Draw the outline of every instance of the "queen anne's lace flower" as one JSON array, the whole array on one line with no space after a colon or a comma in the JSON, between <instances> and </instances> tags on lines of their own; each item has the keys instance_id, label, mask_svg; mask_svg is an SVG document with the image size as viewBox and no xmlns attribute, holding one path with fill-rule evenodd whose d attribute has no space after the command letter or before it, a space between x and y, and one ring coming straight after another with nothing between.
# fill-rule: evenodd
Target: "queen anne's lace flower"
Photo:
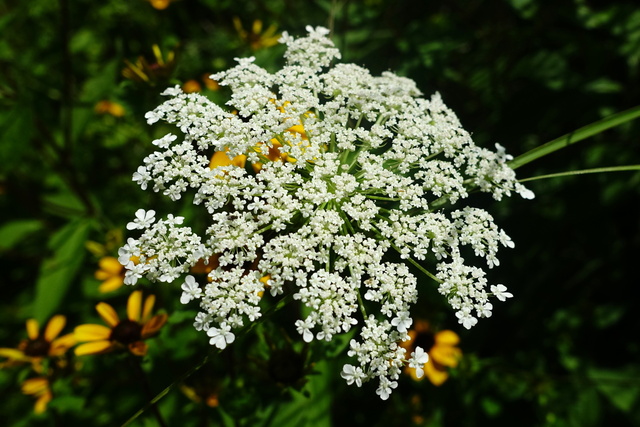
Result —
<instances>
[{"instance_id":1,"label":"queen anne's lace flower","mask_svg":"<svg viewBox=\"0 0 640 427\"><path fill-rule=\"evenodd\" d=\"M351 340L348 353L357 362L343 366L342 378L358 386L374 378L378 381L377 395L387 400L405 364L421 373L428 354L418 347L408 360L400 343L408 338L407 331L412 325L411 307L418 299L418 283L410 264L438 283L438 290L449 301L463 327L469 328L492 313L491 296L503 301L512 296L503 285L488 287L483 269L466 264L464 256L484 258L489 268L498 265L497 248L514 244L485 210L459 205L473 191L488 192L496 201L515 192L528 199L534 195L517 181L504 148L496 144L497 152L477 147L438 94L424 100L414 82L386 71L378 78L355 64L330 65L341 56L322 28L308 28L309 36L297 39L283 32L281 42L287 45L285 66L273 75L254 63L254 58L239 59L236 66L211 77L232 91L225 108L196 93L183 93L178 85L163 92L170 99L146 115L149 124L162 120L176 126L182 136L169 134L152 142L159 150L147 156L132 178L144 189L148 187L176 201L186 194L205 209L210 222L202 234L182 224L184 218L171 216L156 221L153 211L139 210L128 228L143 230L139 239L130 238L118 254L127 271L124 283L133 284L143 276L153 281L174 282L200 260L215 257L218 263L201 285L190 275L182 283L181 303L200 305L193 327L207 332L211 344L221 349L235 341L234 331L261 316L259 304L267 287L272 299L288 293L306 307L305 316L294 323L304 341L329 340L361 323L360 336ZM397 252L403 262L395 262L389 251ZM433 274L425 267L431 262Z\"/></svg>"}]
</instances>

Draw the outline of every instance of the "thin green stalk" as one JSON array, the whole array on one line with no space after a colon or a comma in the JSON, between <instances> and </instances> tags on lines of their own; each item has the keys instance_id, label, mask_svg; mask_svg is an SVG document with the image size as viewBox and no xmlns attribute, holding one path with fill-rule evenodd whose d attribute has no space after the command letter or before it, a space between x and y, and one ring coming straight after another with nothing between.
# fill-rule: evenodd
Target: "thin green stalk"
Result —
<instances>
[{"instance_id":1,"label":"thin green stalk","mask_svg":"<svg viewBox=\"0 0 640 427\"><path fill-rule=\"evenodd\" d=\"M523 182L552 178L569 176L586 174L597 173L615 172L624 171L635 171L640 170L640 165L627 165L629 166L607 167L580 170L563 172L543 175L527 178L519 180L519 182Z\"/></svg>"},{"instance_id":2,"label":"thin green stalk","mask_svg":"<svg viewBox=\"0 0 640 427\"><path fill-rule=\"evenodd\" d=\"M569 133L531 150L511 160L508 164L514 170L539 158L604 131L634 119L640 117L640 105L636 107L617 113L595 122Z\"/></svg>"}]
</instances>

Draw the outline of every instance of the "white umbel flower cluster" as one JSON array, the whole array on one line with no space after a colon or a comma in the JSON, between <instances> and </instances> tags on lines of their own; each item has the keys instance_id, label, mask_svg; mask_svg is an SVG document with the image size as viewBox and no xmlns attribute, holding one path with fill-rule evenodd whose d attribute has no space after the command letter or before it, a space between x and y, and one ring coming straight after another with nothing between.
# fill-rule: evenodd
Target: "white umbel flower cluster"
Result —
<instances>
[{"instance_id":1,"label":"white umbel flower cluster","mask_svg":"<svg viewBox=\"0 0 640 427\"><path fill-rule=\"evenodd\" d=\"M389 398L404 364L421 372L429 356L420 347L408 357L400 345L412 324L411 307L418 299L418 282L409 265L430 277L453 307L461 324L468 328L492 312L491 296L504 300L511 295L504 285L487 285L483 269L468 265L462 255L484 258L489 268L498 265L498 246L513 247L513 243L484 210L468 207L455 208L472 190L490 193L496 201L515 192L528 199L534 195L517 181L502 147L495 152L477 147L438 94L424 100L413 81L387 72L376 78L357 64L330 65L341 56L327 36L327 29L308 27L308 36L296 39L284 33L281 41L287 45L286 65L274 75L254 64L253 58L238 59L237 66L211 77L232 91L226 109L195 93L184 93L176 86L163 92L170 99L146 115L149 125L161 120L177 126L182 136L169 134L153 143L160 149L147 157L132 177L143 189L150 188L176 201L187 194L208 213L208 228L198 236L177 217L156 221L154 211L139 211L128 228L143 230L140 239L130 238L119 255L127 270L126 282L131 285L143 276L154 281L173 281L202 259L217 259L217 266L209 274L207 283L199 284L192 275L183 279L181 303L200 303L194 326L208 333L212 345L222 349L235 340L234 331L261 316L260 303L266 288L273 298L286 293L308 308L295 325L304 341L327 340L361 323L359 338L351 340L349 353L358 365L345 364L342 375L350 385L377 379L380 398Z\"/></svg>"}]
</instances>

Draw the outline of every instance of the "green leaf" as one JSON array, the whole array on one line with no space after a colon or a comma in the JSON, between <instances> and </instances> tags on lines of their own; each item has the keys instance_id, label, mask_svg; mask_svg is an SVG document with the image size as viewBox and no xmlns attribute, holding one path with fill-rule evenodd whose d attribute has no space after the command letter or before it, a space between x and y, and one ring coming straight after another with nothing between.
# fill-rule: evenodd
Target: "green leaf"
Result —
<instances>
[{"instance_id":1,"label":"green leaf","mask_svg":"<svg viewBox=\"0 0 640 427\"><path fill-rule=\"evenodd\" d=\"M17 221L12 221L0 227L0 250L5 250L13 248L16 244L25 238L30 234L43 228L42 222L38 220L15 220Z\"/></svg>"},{"instance_id":2,"label":"green leaf","mask_svg":"<svg viewBox=\"0 0 640 427\"><path fill-rule=\"evenodd\" d=\"M291 391L293 398L291 402L282 405L269 424L269 426L323 427L326 426L331 426L331 404L333 396L331 392L331 387L330 380L335 373L333 368L330 363L323 361L317 364L314 369L320 374L308 376L309 380L302 392L308 392L309 398L302 393L292 390Z\"/></svg>"},{"instance_id":3,"label":"green leaf","mask_svg":"<svg viewBox=\"0 0 640 427\"><path fill-rule=\"evenodd\" d=\"M595 384L598 391L603 395L617 408L624 412L629 412L634 406L638 400L640 393L640 373L636 366L628 366L619 370L593 368L588 371L587 375Z\"/></svg>"},{"instance_id":4,"label":"green leaf","mask_svg":"<svg viewBox=\"0 0 640 427\"><path fill-rule=\"evenodd\" d=\"M80 219L68 223L52 236L49 242L49 247L54 253L42 263L39 276L36 285L36 293L34 305L35 316L38 321L42 322L55 313L67 292L69 287L76 275L85 255L84 244L87 239L91 221L86 219Z\"/></svg>"},{"instance_id":5,"label":"green leaf","mask_svg":"<svg viewBox=\"0 0 640 427\"><path fill-rule=\"evenodd\" d=\"M507 164L514 170L541 157L578 142L609 129L634 119L640 117L640 105L628 110L614 114L601 120L597 121L533 149L517 157Z\"/></svg>"}]
</instances>

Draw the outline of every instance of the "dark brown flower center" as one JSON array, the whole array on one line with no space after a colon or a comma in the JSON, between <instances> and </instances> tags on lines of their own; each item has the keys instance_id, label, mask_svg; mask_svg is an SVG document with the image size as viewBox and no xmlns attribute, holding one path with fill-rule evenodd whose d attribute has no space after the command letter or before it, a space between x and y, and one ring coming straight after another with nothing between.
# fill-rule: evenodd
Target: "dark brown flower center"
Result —
<instances>
[{"instance_id":1,"label":"dark brown flower center","mask_svg":"<svg viewBox=\"0 0 640 427\"><path fill-rule=\"evenodd\" d=\"M31 357L45 357L48 355L51 343L47 341L44 337L39 337L34 340L28 340L24 349L24 354Z\"/></svg>"},{"instance_id":2,"label":"dark brown flower center","mask_svg":"<svg viewBox=\"0 0 640 427\"><path fill-rule=\"evenodd\" d=\"M140 341L141 339L142 326L136 322L128 319L119 322L112 330L111 334L110 339L117 341L123 344L130 344L137 341Z\"/></svg>"}]
</instances>

